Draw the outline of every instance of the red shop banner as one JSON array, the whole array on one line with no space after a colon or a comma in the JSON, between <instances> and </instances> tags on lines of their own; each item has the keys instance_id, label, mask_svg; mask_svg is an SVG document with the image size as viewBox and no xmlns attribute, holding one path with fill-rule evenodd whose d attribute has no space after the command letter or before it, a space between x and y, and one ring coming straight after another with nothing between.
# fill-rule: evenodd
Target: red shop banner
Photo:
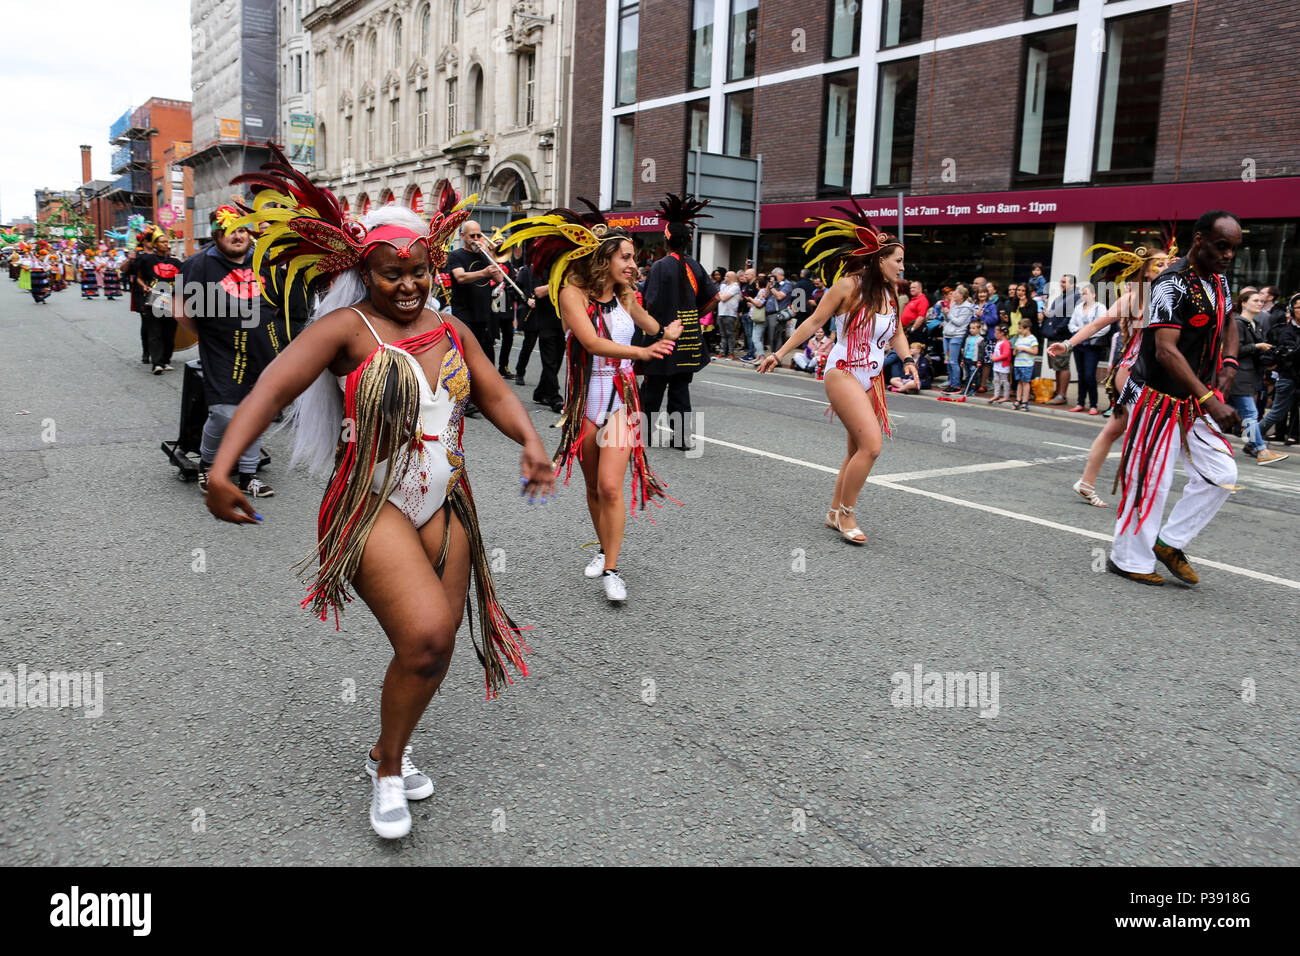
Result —
<instances>
[{"instance_id":1,"label":"red shop banner","mask_svg":"<svg viewBox=\"0 0 1300 956\"><path fill-rule=\"evenodd\" d=\"M1208 209L1227 209L1243 219L1300 219L1300 176L1246 182L1238 180L1207 182L1061 189L903 197L904 219L906 225L976 225L1082 223L1125 221L1193 220ZM804 220L809 217L825 216L843 218L832 206L845 204L844 199L814 202L763 204L761 212L761 230L805 230L813 227ZM898 196L882 196L857 199L870 218L883 225L897 224Z\"/></svg>"}]
</instances>

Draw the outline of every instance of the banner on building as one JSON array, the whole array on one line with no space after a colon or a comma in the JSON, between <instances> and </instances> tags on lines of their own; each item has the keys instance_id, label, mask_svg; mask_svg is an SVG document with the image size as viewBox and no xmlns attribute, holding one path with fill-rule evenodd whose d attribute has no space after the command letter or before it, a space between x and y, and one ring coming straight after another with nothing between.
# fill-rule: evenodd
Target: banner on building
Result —
<instances>
[{"instance_id":1,"label":"banner on building","mask_svg":"<svg viewBox=\"0 0 1300 956\"><path fill-rule=\"evenodd\" d=\"M277 129L277 106L278 78L276 5L275 0L243 0L242 8L240 53L244 128L251 139L272 137Z\"/></svg>"},{"instance_id":2,"label":"banner on building","mask_svg":"<svg viewBox=\"0 0 1300 956\"><path fill-rule=\"evenodd\" d=\"M291 113L289 117L289 158L292 163L314 166L315 138L315 120L314 115Z\"/></svg>"},{"instance_id":3,"label":"banner on building","mask_svg":"<svg viewBox=\"0 0 1300 956\"><path fill-rule=\"evenodd\" d=\"M241 124L239 119L219 118L220 140L239 140L241 137Z\"/></svg>"}]
</instances>

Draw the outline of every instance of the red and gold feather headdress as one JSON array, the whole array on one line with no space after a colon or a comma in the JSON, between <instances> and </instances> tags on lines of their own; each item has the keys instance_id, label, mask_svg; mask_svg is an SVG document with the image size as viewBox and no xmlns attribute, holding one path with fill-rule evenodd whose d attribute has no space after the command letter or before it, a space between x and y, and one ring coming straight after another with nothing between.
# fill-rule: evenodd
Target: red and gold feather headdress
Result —
<instances>
[{"instance_id":1,"label":"red and gold feather headdress","mask_svg":"<svg viewBox=\"0 0 1300 956\"><path fill-rule=\"evenodd\" d=\"M274 157L257 172L234 177L232 185L249 185L255 192L252 209L227 223L227 229L248 228L255 233L253 269L259 274L264 261L274 265L287 264L286 293L299 274L309 283L318 276L332 276L360 265L371 251L381 244L390 244L401 258L408 258L414 245L422 242L428 250L431 268L438 269L445 264L447 248L455 232L469 216L477 194L461 201L450 184L444 184L427 233L418 233L400 225L381 225L367 232L361 222L346 215L332 191L312 184L304 175L290 165L279 148L270 142L265 144Z\"/></svg>"},{"instance_id":2,"label":"red and gold feather headdress","mask_svg":"<svg viewBox=\"0 0 1300 956\"><path fill-rule=\"evenodd\" d=\"M805 264L808 269L818 269L826 285L831 285L841 277L846 270L854 271L888 244L900 244L898 239L879 230L873 226L865 212L851 195L852 209L840 206L831 207L846 214L847 220L824 217L809 217L804 221L819 223L812 237L803 244L806 253L817 253ZM833 265L835 271L828 275Z\"/></svg>"}]
</instances>

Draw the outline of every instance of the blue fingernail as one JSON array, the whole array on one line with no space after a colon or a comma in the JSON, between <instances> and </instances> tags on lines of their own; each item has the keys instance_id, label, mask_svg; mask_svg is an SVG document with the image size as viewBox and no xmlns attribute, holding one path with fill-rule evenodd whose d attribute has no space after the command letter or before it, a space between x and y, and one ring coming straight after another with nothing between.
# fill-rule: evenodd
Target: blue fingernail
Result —
<instances>
[{"instance_id":1,"label":"blue fingernail","mask_svg":"<svg viewBox=\"0 0 1300 956\"><path fill-rule=\"evenodd\" d=\"M263 520L261 515L257 513L254 513L254 518L259 521Z\"/></svg>"}]
</instances>

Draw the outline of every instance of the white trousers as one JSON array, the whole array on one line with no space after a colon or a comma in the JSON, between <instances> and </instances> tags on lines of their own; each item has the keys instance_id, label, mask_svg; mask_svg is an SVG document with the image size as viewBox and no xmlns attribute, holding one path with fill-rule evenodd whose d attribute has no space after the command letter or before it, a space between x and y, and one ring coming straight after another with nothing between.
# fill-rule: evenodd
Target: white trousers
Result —
<instances>
[{"instance_id":1,"label":"white trousers","mask_svg":"<svg viewBox=\"0 0 1300 956\"><path fill-rule=\"evenodd\" d=\"M1117 519L1111 558L1119 568L1134 573L1150 573L1155 570L1156 560L1153 549L1158 536L1168 546L1183 549L1209 523L1231 492L1220 485L1236 485L1238 471L1230 449L1208 418L1203 416L1194 420L1186 441L1191 460L1188 464L1177 432L1173 435L1161 460L1153 460L1147 463L1147 496L1155 496L1147 519L1135 534L1138 515L1133 516L1126 531L1121 532L1131 511L1139 509L1141 503L1125 500ZM1189 477L1181 496L1164 525L1160 526L1163 509L1173 480L1175 464L1182 464ZM1161 477L1156 485L1151 483L1158 472Z\"/></svg>"}]
</instances>

